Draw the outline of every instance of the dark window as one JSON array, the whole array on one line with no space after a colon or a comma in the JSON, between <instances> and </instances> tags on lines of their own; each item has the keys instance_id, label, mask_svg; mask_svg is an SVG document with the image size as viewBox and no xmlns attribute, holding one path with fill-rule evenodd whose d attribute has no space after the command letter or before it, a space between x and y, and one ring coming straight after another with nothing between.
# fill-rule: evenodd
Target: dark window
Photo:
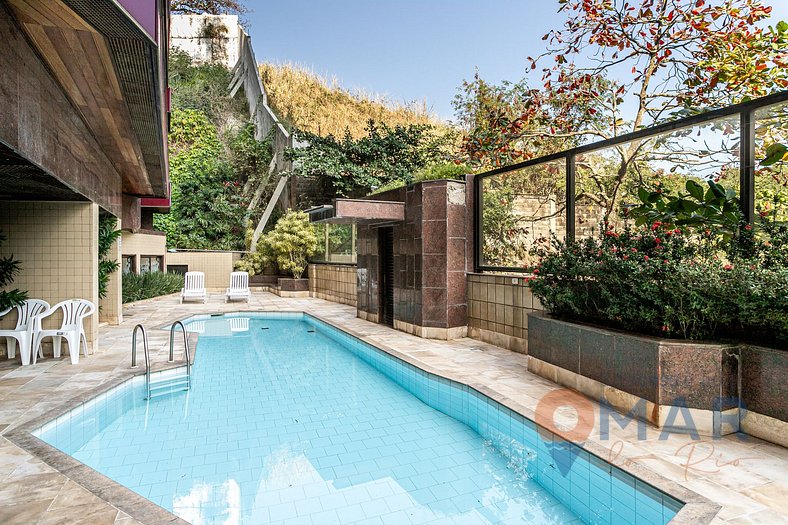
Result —
<instances>
[{"instance_id":1,"label":"dark window","mask_svg":"<svg viewBox=\"0 0 788 525\"><path fill-rule=\"evenodd\" d=\"M167 272L172 273L183 275L188 271L188 265L167 265Z\"/></svg>"}]
</instances>

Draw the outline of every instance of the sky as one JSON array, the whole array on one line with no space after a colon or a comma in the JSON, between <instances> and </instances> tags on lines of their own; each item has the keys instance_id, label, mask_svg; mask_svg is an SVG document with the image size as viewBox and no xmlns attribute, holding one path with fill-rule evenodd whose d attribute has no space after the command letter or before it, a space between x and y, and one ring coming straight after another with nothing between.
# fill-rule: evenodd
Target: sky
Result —
<instances>
[{"instance_id":1,"label":"sky","mask_svg":"<svg viewBox=\"0 0 788 525\"><path fill-rule=\"evenodd\" d=\"M476 69L486 81L520 80L527 72L527 56L537 56L544 48L543 36L548 30L562 26L564 15L557 13L557 0L280 0L276 2L245 0L252 11L245 16L258 61L295 63L305 66L327 78L336 78L343 87L386 96L394 102L425 101L428 109L444 120L454 119L452 101L463 79L471 79ZM774 20L788 20L788 0L771 0Z\"/></svg>"}]
</instances>

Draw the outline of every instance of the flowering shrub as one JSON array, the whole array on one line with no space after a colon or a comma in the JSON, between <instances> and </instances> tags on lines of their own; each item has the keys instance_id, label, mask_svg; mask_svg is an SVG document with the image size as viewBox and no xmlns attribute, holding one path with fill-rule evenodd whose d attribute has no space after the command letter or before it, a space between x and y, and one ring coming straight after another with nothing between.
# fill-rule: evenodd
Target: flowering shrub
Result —
<instances>
[{"instance_id":1,"label":"flowering shrub","mask_svg":"<svg viewBox=\"0 0 788 525\"><path fill-rule=\"evenodd\" d=\"M775 261L783 247L757 236L755 231L729 252L710 253L706 244L697 240L696 234L659 222L650 225L637 228L628 227L620 231L603 228L598 236L570 243L553 241L552 249L542 246L535 250L541 261L530 283L532 289L549 313L558 317L660 336L693 339L732 337L767 342L788 341L788 266ZM748 258L738 256L738 246L749 243Z\"/></svg>"}]
</instances>

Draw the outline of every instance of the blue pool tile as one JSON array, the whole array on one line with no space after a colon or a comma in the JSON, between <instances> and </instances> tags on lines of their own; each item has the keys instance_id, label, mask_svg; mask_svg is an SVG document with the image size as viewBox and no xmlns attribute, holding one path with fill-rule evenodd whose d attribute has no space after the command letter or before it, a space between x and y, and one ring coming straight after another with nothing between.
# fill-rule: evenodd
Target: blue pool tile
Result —
<instances>
[{"instance_id":1,"label":"blue pool tile","mask_svg":"<svg viewBox=\"0 0 788 525\"><path fill-rule=\"evenodd\" d=\"M200 358L194 368L193 390L144 402L142 379L135 379L38 431L40 436L168 509L188 495L204 494L197 511L206 523L222 519L237 487L243 523L444 523L575 523L581 518L590 523L615 523L629 512L623 505L637 506L636 518L645 523L668 521L682 505L662 506L662 493L636 486L635 481L573 446L555 443L549 432L540 437L531 421L466 386L423 372L301 313L238 313L233 316L250 318L250 327L268 326L264 340L239 333L227 338L227 318L202 317L206 329L200 339ZM317 331L306 336L306 324Z\"/></svg>"}]
</instances>

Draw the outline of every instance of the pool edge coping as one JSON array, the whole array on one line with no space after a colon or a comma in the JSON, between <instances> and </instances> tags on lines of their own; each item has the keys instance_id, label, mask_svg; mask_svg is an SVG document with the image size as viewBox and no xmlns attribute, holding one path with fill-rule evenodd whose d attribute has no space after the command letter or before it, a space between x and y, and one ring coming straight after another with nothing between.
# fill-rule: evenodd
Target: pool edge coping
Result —
<instances>
[{"instance_id":1,"label":"pool edge coping","mask_svg":"<svg viewBox=\"0 0 788 525\"><path fill-rule=\"evenodd\" d=\"M171 512L40 439L33 432L70 411L144 373L139 369L128 368L128 373L115 370L107 381L74 397L36 417L0 433L4 437L104 501L140 522L153 525L164 524L190 524ZM684 504L669 523L673 525L704 525L712 522L722 506L632 460L616 458L612 461L603 458L610 453L605 447L594 442L575 443L559 429L545 429L587 452L644 482ZM451 372L440 370L413 357L308 310L246 310L220 312L223 317L248 313L300 314L317 320L425 372L473 389L536 424L534 411L485 385L454 376ZM155 326L154 330L167 329L176 322L199 316L212 317L211 312L181 316ZM152 372L167 371L184 365L177 361L154 368ZM198 339L192 347L191 363L196 361ZM200 336L195 332L190 332L196 339Z\"/></svg>"}]
</instances>

